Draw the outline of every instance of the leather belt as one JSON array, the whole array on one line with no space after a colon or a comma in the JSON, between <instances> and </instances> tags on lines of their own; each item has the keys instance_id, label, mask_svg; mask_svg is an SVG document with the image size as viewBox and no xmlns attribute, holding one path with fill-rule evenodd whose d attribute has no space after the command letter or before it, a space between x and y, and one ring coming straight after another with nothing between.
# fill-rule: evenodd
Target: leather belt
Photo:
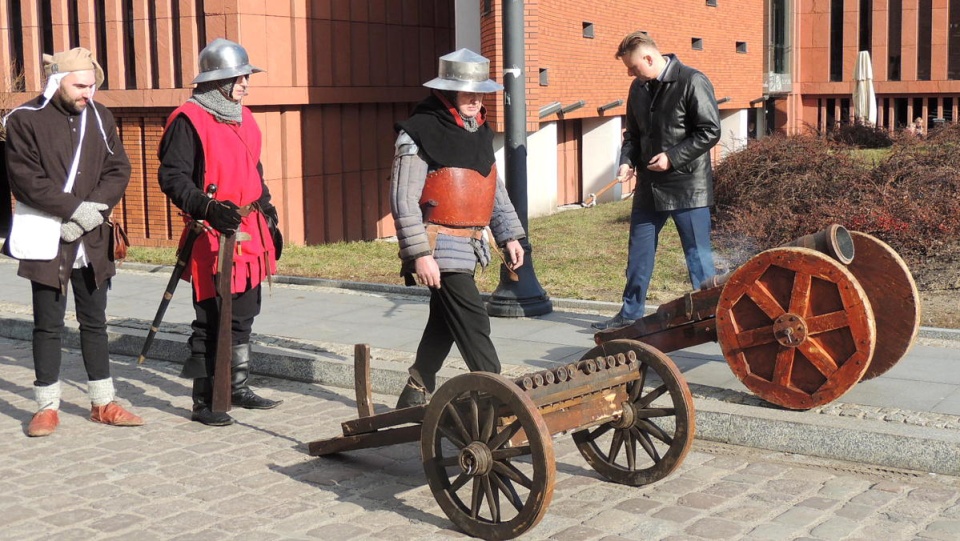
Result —
<instances>
[{"instance_id":1,"label":"leather belt","mask_svg":"<svg viewBox=\"0 0 960 541\"><path fill-rule=\"evenodd\" d=\"M432 223L424 224L429 236L431 233L435 235L438 233L451 236L470 238L477 240L482 239L484 228L469 227L463 228L455 228Z\"/></svg>"}]
</instances>

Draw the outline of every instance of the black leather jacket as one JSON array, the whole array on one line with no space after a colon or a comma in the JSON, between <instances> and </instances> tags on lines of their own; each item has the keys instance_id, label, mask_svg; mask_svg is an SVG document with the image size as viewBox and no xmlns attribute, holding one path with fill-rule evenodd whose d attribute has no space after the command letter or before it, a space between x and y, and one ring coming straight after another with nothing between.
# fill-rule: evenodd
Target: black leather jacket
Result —
<instances>
[{"instance_id":1,"label":"black leather jacket","mask_svg":"<svg viewBox=\"0 0 960 541\"><path fill-rule=\"evenodd\" d=\"M619 163L636 167L638 178L635 204L660 211L665 211L710 206L714 204L712 170L709 151L719 140L721 131L718 108L712 84L704 74L683 64L673 55L666 55L670 61L663 74L659 90L651 94L649 86L636 79L632 82L627 103L626 128ZM667 152L672 168L665 172L653 172L646 168L647 162L661 152Z\"/></svg>"}]
</instances>

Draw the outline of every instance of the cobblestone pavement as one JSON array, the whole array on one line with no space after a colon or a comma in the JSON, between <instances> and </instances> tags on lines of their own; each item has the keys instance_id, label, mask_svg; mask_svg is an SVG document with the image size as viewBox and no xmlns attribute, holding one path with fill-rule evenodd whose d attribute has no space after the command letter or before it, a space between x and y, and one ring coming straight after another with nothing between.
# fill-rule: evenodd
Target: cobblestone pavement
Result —
<instances>
[{"instance_id":1,"label":"cobblestone pavement","mask_svg":"<svg viewBox=\"0 0 960 541\"><path fill-rule=\"evenodd\" d=\"M138 541L212 539L349 539L404 540L464 538L446 518L427 487L416 443L358 452L333 459L307 456L306 443L340 434L340 422L356 416L350 391L284 380L257 378L253 383L265 396L286 401L277 410L233 412L238 425L213 429L189 421L189 389L172 364L152 362L138 368L133 358L116 358L112 367L120 395L148 424L138 428L109 427L90 423L82 362L77 351L64 352L62 426L50 438L27 438L23 432L34 410L31 387L33 377L29 343L0 338L0 536L4 540L134 539ZM556 438L557 480L553 500L542 523L522 538L566 540L675 540L806 539L839 540L960 539L960 478L866 468L853 464L698 442L680 469L667 479L646 487L632 488L607 482L587 466L568 435ZM376 396L377 404L392 403L393 397Z\"/></svg>"}]
</instances>

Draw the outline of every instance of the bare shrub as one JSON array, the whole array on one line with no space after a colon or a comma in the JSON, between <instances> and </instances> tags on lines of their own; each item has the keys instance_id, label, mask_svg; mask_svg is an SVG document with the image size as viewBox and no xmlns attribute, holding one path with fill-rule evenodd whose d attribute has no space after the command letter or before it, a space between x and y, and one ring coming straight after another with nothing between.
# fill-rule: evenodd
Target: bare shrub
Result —
<instances>
[{"instance_id":1,"label":"bare shrub","mask_svg":"<svg viewBox=\"0 0 960 541\"><path fill-rule=\"evenodd\" d=\"M778 136L762 139L727 157L716 169L716 228L719 247L723 248L724 239L735 239L740 246L749 238L760 250L772 247L835 223L873 235L888 243L914 267L941 254L956 254L960 248L960 152L960 126L953 125L942 129L923 139L907 135L892 137L893 146L875 162L857 157L854 147L827 138L808 136Z\"/></svg>"}]
</instances>

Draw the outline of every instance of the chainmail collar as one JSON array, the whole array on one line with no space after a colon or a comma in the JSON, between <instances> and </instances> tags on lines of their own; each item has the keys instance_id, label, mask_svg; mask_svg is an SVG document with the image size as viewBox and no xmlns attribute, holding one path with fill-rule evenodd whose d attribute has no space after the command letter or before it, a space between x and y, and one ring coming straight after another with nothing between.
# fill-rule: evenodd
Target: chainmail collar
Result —
<instances>
[{"instance_id":1,"label":"chainmail collar","mask_svg":"<svg viewBox=\"0 0 960 541\"><path fill-rule=\"evenodd\" d=\"M479 124L478 120L476 116L472 117L466 117L460 114L461 119L462 119L464 124L464 128L469 132L476 132L479 128Z\"/></svg>"},{"instance_id":2,"label":"chainmail collar","mask_svg":"<svg viewBox=\"0 0 960 541\"><path fill-rule=\"evenodd\" d=\"M210 81L197 84L189 101L196 103L216 118L220 122L240 124L242 120L242 105L228 98L232 91L234 80L228 80Z\"/></svg>"}]
</instances>

